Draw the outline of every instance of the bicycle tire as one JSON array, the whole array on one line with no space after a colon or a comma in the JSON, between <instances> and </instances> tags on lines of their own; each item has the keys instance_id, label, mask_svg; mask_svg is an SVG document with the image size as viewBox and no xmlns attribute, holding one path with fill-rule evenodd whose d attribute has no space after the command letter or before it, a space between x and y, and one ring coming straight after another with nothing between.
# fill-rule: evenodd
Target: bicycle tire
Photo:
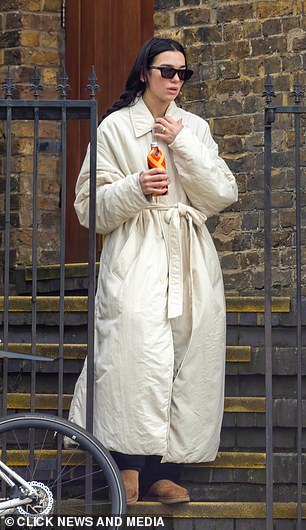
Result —
<instances>
[{"instance_id":1,"label":"bicycle tire","mask_svg":"<svg viewBox=\"0 0 306 530\"><path fill-rule=\"evenodd\" d=\"M48 482L53 495L52 486L58 488L59 480L70 492L70 482L73 486L79 505L69 497L66 505L75 507L86 503L82 497L86 495L86 487L80 484L86 480L86 474L80 475L80 471L85 467L84 461L87 454L92 458L94 465L93 480L106 481L107 486L101 486L94 492L96 496L99 489L112 498L107 502L111 507L107 515L120 516L126 514L126 501L124 487L119 470L109 452L95 437L79 426L59 417L35 413L11 415L0 419L0 447L5 434L8 457L11 447L12 454L21 454L24 460L19 461L19 467L15 470L16 464L10 466L24 478L26 474L30 479L36 481L41 479L40 475L44 473L51 477L51 464L58 464L58 454L54 448L50 450L48 446L50 440L54 442L55 434L60 434L64 437L72 440L72 450L69 444L69 450L62 449L65 458L58 476L53 475L54 471L52 467L52 485L49 477ZM27 432L32 438L32 457L30 457L30 449L24 449L27 443ZM30 458L35 459L35 466L30 469ZM63 500L55 499L56 505L60 505ZM43 434L42 447L37 448ZM109 491L107 493L105 487L109 487ZM73 468L73 461L77 462ZM104 505L108 504L104 499ZM66 455L65 451L71 452Z\"/></svg>"}]
</instances>

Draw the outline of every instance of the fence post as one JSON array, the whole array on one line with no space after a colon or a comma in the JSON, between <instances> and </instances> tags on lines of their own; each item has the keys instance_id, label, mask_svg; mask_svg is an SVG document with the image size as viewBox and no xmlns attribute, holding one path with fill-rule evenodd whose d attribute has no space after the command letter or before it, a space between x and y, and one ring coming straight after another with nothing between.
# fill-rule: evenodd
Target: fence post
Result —
<instances>
[{"instance_id":1,"label":"fence post","mask_svg":"<svg viewBox=\"0 0 306 530\"><path fill-rule=\"evenodd\" d=\"M265 378L266 400L266 530L273 530L273 407L272 384L272 321L272 296L271 292L272 280L272 269L271 265L272 261L271 236L271 158L272 136L272 124L275 118L274 111L272 107L272 98L274 95L272 79L268 74L265 85L265 90L263 94L266 98L267 107L265 111L264 150L264 222L265 244L264 282L265 288L265 333Z\"/></svg>"}]
</instances>

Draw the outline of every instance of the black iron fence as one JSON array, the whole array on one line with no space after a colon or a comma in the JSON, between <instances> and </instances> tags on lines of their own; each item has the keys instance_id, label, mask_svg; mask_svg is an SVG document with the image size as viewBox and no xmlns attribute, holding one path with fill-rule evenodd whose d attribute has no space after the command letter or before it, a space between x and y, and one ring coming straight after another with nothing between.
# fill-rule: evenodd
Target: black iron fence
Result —
<instances>
[{"instance_id":1,"label":"black iron fence","mask_svg":"<svg viewBox=\"0 0 306 530\"><path fill-rule=\"evenodd\" d=\"M63 414L64 338L65 282L66 170L67 146L67 120L89 120L91 149L90 168L90 224L89 228L88 271L87 388L87 429L92 431L93 423L94 328L94 304L96 269L96 240L95 233L96 181L95 177L96 157L97 104L95 98L97 82L93 71L89 81L90 100L67 100L68 78L64 72L57 88L60 96L59 100L40 100L39 95L42 89L38 73L35 71L32 85L34 100L13 100L13 83L9 70L4 85L4 99L0 99L0 119L5 122L6 151L5 156L6 163L5 170L6 179L5 192L4 267L3 348L7 351L10 339L9 320L10 298L9 294L10 272L11 194L12 123L17 120L30 120L33 124L34 139L32 193L33 198L32 211L32 247L31 340L32 356L36 356L37 304L37 240L39 155L39 126L40 120L60 121L61 125L61 193L60 246L59 338L58 403L58 415ZM272 130L276 115L283 113L294 116L295 142L294 148L296 195L295 205L296 213L295 241L296 255L296 296L295 302L297 361L297 445L296 449L298 465L297 486L297 530L302 530L302 495L303 491L302 448L303 423L302 378L302 330L303 324L301 242L301 181L300 137L301 121L306 110L300 103L303 95L303 91L298 80L294 88L295 103L291 106L273 106L272 99L274 95L271 77L267 76L264 94L266 98L264 158L265 164L265 335L266 361L266 530L273 530L273 454L273 390L272 386L273 364L273 343L271 306L272 302L272 225L271 221L272 203L271 173L273 165L272 148ZM8 375L8 360L3 359L3 394L2 411L4 415L7 411ZM34 359L31 374L31 409L35 410L36 380L36 363Z\"/></svg>"},{"instance_id":2,"label":"black iron fence","mask_svg":"<svg viewBox=\"0 0 306 530\"><path fill-rule=\"evenodd\" d=\"M302 530L303 460L303 437L303 420L305 423L305 410L303 414L302 377L303 373L302 354L302 329L305 322L303 318L302 279L302 200L301 175L302 167L301 162L301 120L305 119L306 107L301 104L304 92L298 76L291 95L294 99L294 104L290 106L273 106L273 100L274 94L272 78L269 74L266 79L265 88L263 95L266 97L264 147L264 186L265 208L264 214L265 236L265 336L266 364L266 530L273 530L273 507L274 495L273 472L273 391L272 383L273 369L273 326L271 310L272 300L272 263L273 231L272 227L273 191L271 184L271 174L273 166L273 125L278 115L285 114L294 118L294 156L295 186L295 239L295 294L293 298L293 311L295 319L297 360L297 380L296 385L297 407L296 442L297 464L297 506L296 519L297 523L296 530Z\"/></svg>"},{"instance_id":3,"label":"black iron fence","mask_svg":"<svg viewBox=\"0 0 306 530\"><path fill-rule=\"evenodd\" d=\"M43 89L40 79L39 72L35 69L32 81L33 100L13 99L14 85L9 67L3 85L4 99L0 99L0 118L5 124L5 212L4 235L3 328L3 349L8 350L10 340L15 339L10 335L9 322L9 312L12 301L10 297L10 283L11 215L12 144L12 124L17 121L28 120L33 124L33 135L34 141L33 156L32 195L32 280L31 305L31 353L35 359L37 339L37 278L38 262L37 258L38 246L38 209L39 151L39 125L42 120L59 122L61 126L60 141L60 153L61 157L60 170L60 232L59 236L60 252L60 279L58 311L59 315L58 400L57 409L59 417L63 415L64 340L65 282L66 171L67 153L67 121L72 120L87 120L90 124L90 215L88 261L88 294L87 361L88 365L87 376L87 429L92 432L93 422L93 387L92 383L94 368L94 305L96 270L96 239L95 235L96 183L95 173L96 166L97 103L95 97L98 86L93 67L87 86L90 96L89 100L73 100L65 99L70 88L67 74L63 70L56 88L60 99L38 99ZM2 415L7 413L8 377L8 360L3 358L2 397ZM36 361L32 361L30 402L31 410L35 411L36 383Z\"/></svg>"}]
</instances>

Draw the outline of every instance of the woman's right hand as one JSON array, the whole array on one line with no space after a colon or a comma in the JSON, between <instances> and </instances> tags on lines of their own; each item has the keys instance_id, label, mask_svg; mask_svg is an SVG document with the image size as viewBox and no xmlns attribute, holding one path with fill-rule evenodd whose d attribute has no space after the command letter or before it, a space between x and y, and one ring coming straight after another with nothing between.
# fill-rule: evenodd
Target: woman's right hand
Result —
<instances>
[{"instance_id":1,"label":"woman's right hand","mask_svg":"<svg viewBox=\"0 0 306 530\"><path fill-rule=\"evenodd\" d=\"M165 169L159 168L155 168L142 171L139 176L139 180L141 188L145 196L152 195L163 195L165 192L165 187L168 187L170 180Z\"/></svg>"}]
</instances>

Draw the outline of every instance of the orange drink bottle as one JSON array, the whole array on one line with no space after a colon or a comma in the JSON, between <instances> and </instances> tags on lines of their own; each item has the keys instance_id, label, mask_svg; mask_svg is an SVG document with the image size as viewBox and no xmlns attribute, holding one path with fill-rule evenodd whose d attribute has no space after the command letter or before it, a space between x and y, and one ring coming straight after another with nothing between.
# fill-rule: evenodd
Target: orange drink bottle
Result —
<instances>
[{"instance_id":1,"label":"orange drink bottle","mask_svg":"<svg viewBox=\"0 0 306 530\"><path fill-rule=\"evenodd\" d=\"M162 168L166 169L165 158L165 157L162 151L158 146L157 142L152 142L150 151L149 151L147 159L148 159L148 165L149 169L156 168ZM161 189L166 190L161 194L164 195L168 195L168 186L165 186Z\"/></svg>"}]
</instances>

